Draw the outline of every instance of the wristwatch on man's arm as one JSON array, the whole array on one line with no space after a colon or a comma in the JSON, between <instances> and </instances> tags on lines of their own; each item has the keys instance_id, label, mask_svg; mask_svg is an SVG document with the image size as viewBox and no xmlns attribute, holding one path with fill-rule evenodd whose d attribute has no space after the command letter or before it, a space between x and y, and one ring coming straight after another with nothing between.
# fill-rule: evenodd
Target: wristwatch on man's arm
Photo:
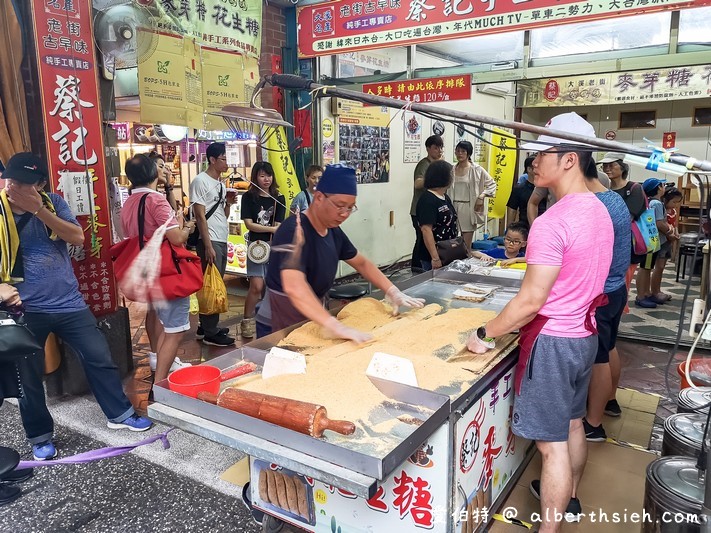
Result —
<instances>
[{"instance_id":1,"label":"wristwatch on man's arm","mask_svg":"<svg viewBox=\"0 0 711 533\"><path fill-rule=\"evenodd\" d=\"M495 339L487 336L486 330L486 326L482 324L469 338L467 344L467 348L471 351L478 354L482 354L489 350L493 349L495 346Z\"/></svg>"}]
</instances>

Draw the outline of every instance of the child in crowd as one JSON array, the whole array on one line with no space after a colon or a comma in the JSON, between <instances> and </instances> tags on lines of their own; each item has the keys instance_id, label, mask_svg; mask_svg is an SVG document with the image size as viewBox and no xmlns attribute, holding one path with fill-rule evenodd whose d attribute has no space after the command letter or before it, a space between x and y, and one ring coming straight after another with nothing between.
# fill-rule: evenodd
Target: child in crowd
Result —
<instances>
[{"instance_id":1,"label":"child in crowd","mask_svg":"<svg viewBox=\"0 0 711 533\"><path fill-rule=\"evenodd\" d=\"M678 242L679 236L675 227L668 222L668 210L672 208L675 212L681 202L682 195L680 191L674 187L666 189L659 187L654 197L650 197L650 207L654 208L661 242L662 242L654 267L651 278L651 290L657 301L661 303L671 300L671 295L661 292L661 285L662 278L667 259L673 257L673 245Z\"/></svg>"},{"instance_id":2,"label":"child in crowd","mask_svg":"<svg viewBox=\"0 0 711 533\"><path fill-rule=\"evenodd\" d=\"M528 228L526 224L519 222L513 222L507 227L504 239L504 249L499 247L481 252L475 250L470 254L474 257L485 260L501 260L501 267L508 267L518 263L526 263L524 249L526 245L528 236Z\"/></svg>"},{"instance_id":3,"label":"child in crowd","mask_svg":"<svg viewBox=\"0 0 711 533\"><path fill-rule=\"evenodd\" d=\"M669 226L673 228L677 238L672 241L671 261L675 263L678 252L679 243L678 234L678 223L679 211L683 196L682 192L672 184L668 184L665 189L665 192L662 198L667 214L667 221Z\"/></svg>"}]
</instances>

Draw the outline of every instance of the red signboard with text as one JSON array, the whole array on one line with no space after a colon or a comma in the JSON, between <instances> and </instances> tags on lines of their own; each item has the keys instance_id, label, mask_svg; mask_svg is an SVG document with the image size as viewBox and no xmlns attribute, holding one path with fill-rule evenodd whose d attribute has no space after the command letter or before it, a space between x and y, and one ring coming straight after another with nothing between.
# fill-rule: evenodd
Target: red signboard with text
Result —
<instances>
[{"instance_id":1,"label":"red signboard with text","mask_svg":"<svg viewBox=\"0 0 711 533\"><path fill-rule=\"evenodd\" d=\"M391 82L371 83L363 85L363 93L420 103L427 103L457 100L469 100L471 96L471 74L451 76L437 78L404 80Z\"/></svg>"},{"instance_id":2,"label":"red signboard with text","mask_svg":"<svg viewBox=\"0 0 711 533\"><path fill-rule=\"evenodd\" d=\"M383 48L519 30L667 10L711 5L711 0L605 0L597 2L590 0L342 0L299 8L297 16L298 34L298 50L300 57L311 57L351 51Z\"/></svg>"},{"instance_id":3,"label":"red signboard with text","mask_svg":"<svg viewBox=\"0 0 711 533\"><path fill-rule=\"evenodd\" d=\"M52 190L63 196L84 230L85 241L83 246L69 246L69 251L82 295L94 314L101 315L115 311L117 307L116 288L109 251L112 239L98 89L96 60L92 28L92 0L32 0L34 25L47 149L47 162Z\"/></svg>"}]
</instances>

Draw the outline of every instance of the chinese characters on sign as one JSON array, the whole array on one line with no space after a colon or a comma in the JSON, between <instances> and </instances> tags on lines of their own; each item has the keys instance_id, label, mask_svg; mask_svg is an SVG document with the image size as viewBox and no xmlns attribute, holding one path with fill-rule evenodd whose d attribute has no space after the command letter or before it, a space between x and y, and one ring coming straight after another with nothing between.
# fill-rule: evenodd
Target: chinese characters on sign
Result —
<instances>
[{"instance_id":1,"label":"chinese characters on sign","mask_svg":"<svg viewBox=\"0 0 711 533\"><path fill-rule=\"evenodd\" d=\"M457 100L469 100L471 96L471 75L452 76L439 78L405 80L401 81L363 84L363 93L420 103L428 103Z\"/></svg>"},{"instance_id":2,"label":"chinese characters on sign","mask_svg":"<svg viewBox=\"0 0 711 533\"><path fill-rule=\"evenodd\" d=\"M512 188L516 155L516 145L515 138L509 132L497 128L491 136L491 141L488 172L497 184L497 191L493 199L489 199L488 206L488 214L489 218L503 218L506 213L506 207Z\"/></svg>"},{"instance_id":3,"label":"chinese characters on sign","mask_svg":"<svg viewBox=\"0 0 711 533\"><path fill-rule=\"evenodd\" d=\"M161 15L156 24L159 31L172 33L195 38L202 44L238 51L256 57L260 55L262 24L262 2L257 0L160 0L155 2Z\"/></svg>"},{"instance_id":4,"label":"chinese characters on sign","mask_svg":"<svg viewBox=\"0 0 711 533\"><path fill-rule=\"evenodd\" d=\"M49 175L52 188L64 196L85 232L84 246L69 246L69 251L84 299L94 314L99 315L116 311L116 293L109 248L111 244L110 215L104 157L101 119L98 107L98 89L95 71L96 60L92 44L92 6L90 0L33 0L33 17L44 111Z\"/></svg>"},{"instance_id":5,"label":"chinese characters on sign","mask_svg":"<svg viewBox=\"0 0 711 533\"><path fill-rule=\"evenodd\" d=\"M522 107L557 107L587 105L603 105L699 98L705 98L711 95L711 64L684 67L662 68L639 71L631 71L549 79L520 81L517 86L522 89L523 101L517 103Z\"/></svg>"},{"instance_id":6,"label":"chinese characters on sign","mask_svg":"<svg viewBox=\"0 0 711 533\"><path fill-rule=\"evenodd\" d=\"M297 10L298 38L298 52L301 57L338 54L349 51L376 49L454 38L513 31L530 28L579 22L589 19L600 19L688 7L698 7L711 4L711 0L607 0L599 3L586 0L342 0L323 5L301 7Z\"/></svg>"}]
</instances>

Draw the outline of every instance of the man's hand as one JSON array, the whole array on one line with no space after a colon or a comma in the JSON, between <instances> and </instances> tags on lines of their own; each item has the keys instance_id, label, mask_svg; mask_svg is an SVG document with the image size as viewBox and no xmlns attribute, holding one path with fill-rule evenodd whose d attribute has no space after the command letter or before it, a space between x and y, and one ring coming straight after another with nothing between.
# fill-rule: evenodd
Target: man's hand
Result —
<instances>
[{"instance_id":1,"label":"man's hand","mask_svg":"<svg viewBox=\"0 0 711 533\"><path fill-rule=\"evenodd\" d=\"M216 260L216 253L211 243L207 244L207 243L204 244L205 248L205 258L208 264L214 264Z\"/></svg>"},{"instance_id":2,"label":"man's hand","mask_svg":"<svg viewBox=\"0 0 711 533\"><path fill-rule=\"evenodd\" d=\"M471 334L467 342L467 349L472 352L478 354L483 354L487 351L493 349L495 346L495 341L492 339L491 341L487 341L480 339L475 330L475 332Z\"/></svg>"},{"instance_id":3,"label":"man's hand","mask_svg":"<svg viewBox=\"0 0 711 533\"><path fill-rule=\"evenodd\" d=\"M432 259L431 261L432 267L433 269L437 269L442 267L442 262L440 258L436 258L438 259Z\"/></svg>"},{"instance_id":4,"label":"man's hand","mask_svg":"<svg viewBox=\"0 0 711 533\"><path fill-rule=\"evenodd\" d=\"M8 183L7 188L8 200L14 205L26 212L33 213L37 212L43 205L41 196L34 186L30 186L18 187L12 183Z\"/></svg>"},{"instance_id":5,"label":"man's hand","mask_svg":"<svg viewBox=\"0 0 711 533\"><path fill-rule=\"evenodd\" d=\"M416 298L406 295L393 285L386 292L385 297L385 301L393 307L392 315L396 317L399 313L399 307L402 306L418 309L424 307L425 300L421 298Z\"/></svg>"},{"instance_id":6,"label":"man's hand","mask_svg":"<svg viewBox=\"0 0 711 533\"><path fill-rule=\"evenodd\" d=\"M1 303L9 307L12 307L21 304L22 302L20 298L19 293L15 287L8 284L2 283L0 286L0 303Z\"/></svg>"},{"instance_id":7,"label":"man's hand","mask_svg":"<svg viewBox=\"0 0 711 533\"><path fill-rule=\"evenodd\" d=\"M350 340L358 344L363 344L373 339L372 335L347 326L338 321L335 317L330 317L328 321L323 326L327 333L329 334L334 338L341 338Z\"/></svg>"}]
</instances>

